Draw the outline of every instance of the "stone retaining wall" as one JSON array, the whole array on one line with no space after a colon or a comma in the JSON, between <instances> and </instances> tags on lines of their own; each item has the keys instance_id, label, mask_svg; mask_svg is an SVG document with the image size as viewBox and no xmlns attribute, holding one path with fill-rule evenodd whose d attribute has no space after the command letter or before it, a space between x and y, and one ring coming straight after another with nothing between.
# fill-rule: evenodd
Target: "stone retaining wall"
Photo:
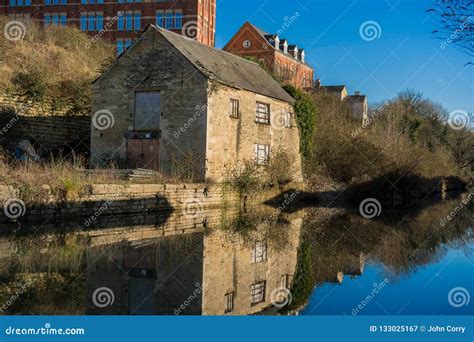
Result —
<instances>
[{"instance_id":1,"label":"stone retaining wall","mask_svg":"<svg viewBox=\"0 0 474 342\"><path fill-rule=\"evenodd\" d=\"M9 107L13 108L17 111L23 115L32 116L47 116L56 115L54 116L73 114L79 114L86 115L90 113L76 113L75 109L71 105L67 105L59 106L51 99L46 99L38 101L34 100L25 96L19 94L5 93L0 95L0 107Z\"/></svg>"},{"instance_id":2,"label":"stone retaining wall","mask_svg":"<svg viewBox=\"0 0 474 342\"><path fill-rule=\"evenodd\" d=\"M4 118L0 122L1 123L5 122L0 129L6 125L5 131L0 134L0 143L9 143L13 140L29 140L33 145L39 154L48 155L51 151L55 152L61 150L67 153L71 150L78 152L88 153L90 144L90 118L87 116L29 116L20 115L9 120Z\"/></svg>"},{"instance_id":3,"label":"stone retaining wall","mask_svg":"<svg viewBox=\"0 0 474 342\"><path fill-rule=\"evenodd\" d=\"M90 186L89 195L85 196L79 200L63 203L54 201L51 195L48 203L39 205L26 205L25 214L17 220L24 222L31 222L55 220L67 217L80 217L84 219L84 226L92 226L99 216L126 214L137 214L149 212L173 212L178 211L191 218L198 217L204 210L222 207L237 207L241 205L243 198L235 191L221 184L215 184L211 185L202 183L196 184L131 184L127 185L117 184L95 184ZM277 188L253 193L246 197L246 205L260 204L275 198L285 192ZM0 201L4 203L8 200L17 197L17 190L0 185ZM13 221L4 214L0 213L0 222L6 223ZM297 185L292 188L303 188Z\"/></svg>"}]
</instances>

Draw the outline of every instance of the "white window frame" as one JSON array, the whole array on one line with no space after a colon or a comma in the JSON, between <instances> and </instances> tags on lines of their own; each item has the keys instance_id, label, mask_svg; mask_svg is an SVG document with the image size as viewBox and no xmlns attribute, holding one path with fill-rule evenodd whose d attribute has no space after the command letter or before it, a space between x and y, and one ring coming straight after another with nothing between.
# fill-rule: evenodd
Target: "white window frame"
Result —
<instances>
[{"instance_id":1,"label":"white window frame","mask_svg":"<svg viewBox=\"0 0 474 342\"><path fill-rule=\"evenodd\" d=\"M232 118L240 119L240 101L237 99L230 98L230 112L229 116Z\"/></svg>"},{"instance_id":2,"label":"white window frame","mask_svg":"<svg viewBox=\"0 0 474 342\"><path fill-rule=\"evenodd\" d=\"M231 291L231 292L225 294L225 313L229 313L234 311L234 307L235 291Z\"/></svg>"},{"instance_id":3,"label":"white window frame","mask_svg":"<svg viewBox=\"0 0 474 342\"><path fill-rule=\"evenodd\" d=\"M261 124L270 124L271 107L270 104L269 104L262 102L258 102L257 100L256 107L255 122Z\"/></svg>"},{"instance_id":4,"label":"white window frame","mask_svg":"<svg viewBox=\"0 0 474 342\"><path fill-rule=\"evenodd\" d=\"M270 145L257 143L254 145L254 149L255 161L257 165L268 165L270 160Z\"/></svg>"},{"instance_id":5,"label":"white window frame","mask_svg":"<svg viewBox=\"0 0 474 342\"><path fill-rule=\"evenodd\" d=\"M251 304L252 306L265 302L266 290L266 281L261 281L256 283L255 283L250 286L250 294Z\"/></svg>"},{"instance_id":6,"label":"white window frame","mask_svg":"<svg viewBox=\"0 0 474 342\"><path fill-rule=\"evenodd\" d=\"M262 240L263 241L256 241L252 250L252 251L251 257L252 263L258 263L263 262L267 260L267 245L266 241Z\"/></svg>"}]
</instances>

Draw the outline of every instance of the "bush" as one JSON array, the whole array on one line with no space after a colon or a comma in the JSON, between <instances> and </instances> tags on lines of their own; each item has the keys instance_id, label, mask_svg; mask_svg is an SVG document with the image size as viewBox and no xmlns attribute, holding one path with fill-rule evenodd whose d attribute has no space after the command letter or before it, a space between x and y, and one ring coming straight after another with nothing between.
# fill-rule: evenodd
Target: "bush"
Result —
<instances>
[{"instance_id":1,"label":"bush","mask_svg":"<svg viewBox=\"0 0 474 342\"><path fill-rule=\"evenodd\" d=\"M295 159L293 155L288 150L282 149L272 151L272 152L269 164L265 169L266 176L265 177L265 181L268 185L273 186L277 186L282 187L292 182L293 180L293 169L291 166L295 164Z\"/></svg>"},{"instance_id":2,"label":"bush","mask_svg":"<svg viewBox=\"0 0 474 342\"><path fill-rule=\"evenodd\" d=\"M251 189L255 190L262 187L262 168L256 164L254 160L246 160L237 163L226 176L226 182L235 189L242 195L248 193Z\"/></svg>"},{"instance_id":3,"label":"bush","mask_svg":"<svg viewBox=\"0 0 474 342\"><path fill-rule=\"evenodd\" d=\"M460 138L457 132L455 133L442 121L445 111L442 107L425 99L418 93L407 91L378 107L377 113L368 124L361 126L362 122L353 120L342 102L324 94L315 94L314 99L318 106L317 121L321 124L317 125L314 141L314 152L309 162L311 170L321 170L335 181L350 185L381 177L387 179L389 175L400 175L392 181L396 183L399 178L416 175L427 178L443 176L459 176L463 173L456 164L467 166L472 160L472 133L468 133L464 138ZM464 142L459 144L449 144L453 134ZM453 148L457 148L459 153L453 153Z\"/></svg>"}]
</instances>

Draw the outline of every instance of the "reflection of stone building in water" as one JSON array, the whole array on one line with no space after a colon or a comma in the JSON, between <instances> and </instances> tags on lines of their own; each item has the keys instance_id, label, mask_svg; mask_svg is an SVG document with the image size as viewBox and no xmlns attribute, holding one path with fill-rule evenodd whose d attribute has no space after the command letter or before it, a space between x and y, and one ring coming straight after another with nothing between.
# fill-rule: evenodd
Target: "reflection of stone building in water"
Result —
<instances>
[{"instance_id":1,"label":"reflection of stone building in water","mask_svg":"<svg viewBox=\"0 0 474 342\"><path fill-rule=\"evenodd\" d=\"M257 238L249 242L243 242L241 237L235 234L227 234L224 230L212 228L210 232L197 232L152 239L139 240L100 245L90 248L87 254L88 273L87 278L87 314L193 315L254 314L272 306L272 292L279 287L289 288L295 271L302 218L295 214L284 223L288 238L286 246L274 246L271 241ZM113 304L102 308L93 304L93 292L102 287L106 287L112 290L114 298ZM102 237L98 237L99 241L105 241ZM95 245L93 237L91 244Z\"/></svg>"}]
</instances>

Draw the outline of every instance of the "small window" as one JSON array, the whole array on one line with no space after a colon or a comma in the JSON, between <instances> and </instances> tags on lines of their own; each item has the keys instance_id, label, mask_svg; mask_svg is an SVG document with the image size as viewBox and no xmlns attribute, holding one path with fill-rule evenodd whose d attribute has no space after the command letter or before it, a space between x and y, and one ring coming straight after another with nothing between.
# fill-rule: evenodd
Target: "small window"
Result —
<instances>
[{"instance_id":1,"label":"small window","mask_svg":"<svg viewBox=\"0 0 474 342\"><path fill-rule=\"evenodd\" d=\"M262 281L251 285L250 289L251 291L251 305L255 305L261 303L265 301L265 295L266 281Z\"/></svg>"},{"instance_id":2,"label":"small window","mask_svg":"<svg viewBox=\"0 0 474 342\"><path fill-rule=\"evenodd\" d=\"M228 313L233 311L234 309L234 293L236 292L230 292L225 295L225 313Z\"/></svg>"},{"instance_id":3,"label":"small window","mask_svg":"<svg viewBox=\"0 0 474 342\"><path fill-rule=\"evenodd\" d=\"M259 165L268 165L270 157L270 145L260 144L256 144L254 145L255 151L254 150L255 156L255 160L258 166Z\"/></svg>"},{"instance_id":4,"label":"small window","mask_svg":"<svg viewBox=\"0 0 474 342\"><path fill-rule=\"evenodd\" d=\"M279 287L283 289L288 289L289 287L289 275L287 274L283 275L281 275L280 280L280 282Z\"/></svg>"},{"instance_id":5,"label":"small window","mask_svg":"<svg viewBox=\"0 0 474 342\"><path fill-rule=\"evenodd\" d=\"M231 99L230 102L230 117L239 119L238 118L240 117L239 106L239 100L233 99Z\"/></svg>"},{"instance_id":6,"label":"small window","mask_svg":"<svg viewBox=\"0 0 474 342\"><path fill-rule=\"evenodd\" d=\"M292 126L292 114L290 112L286 112L288 113L285 113L284 123L284 127L287 128L291 128Z\"/></svg>"},{"instance_id":7,"label":"small window","mask_svg":"<svg viewBox=\"0 0 474 342\"><path fill-rule=\"evenodd\" d=\"M267 245L265 241L257 241L254 246L253 250L252 251L252 263L257 263L262 262L267 260Z\"/></svg>"},{"instance_id":8,"label":"small window","mask_svg":"<svg viewBox=\"0 0 474 342\"><path fill-rule=\"evenodd\" d=\"M265 103L257 102L256 115L256 122L259 123L266 124L270 124L270 105Z\"/></svg>"}]
</instances>

